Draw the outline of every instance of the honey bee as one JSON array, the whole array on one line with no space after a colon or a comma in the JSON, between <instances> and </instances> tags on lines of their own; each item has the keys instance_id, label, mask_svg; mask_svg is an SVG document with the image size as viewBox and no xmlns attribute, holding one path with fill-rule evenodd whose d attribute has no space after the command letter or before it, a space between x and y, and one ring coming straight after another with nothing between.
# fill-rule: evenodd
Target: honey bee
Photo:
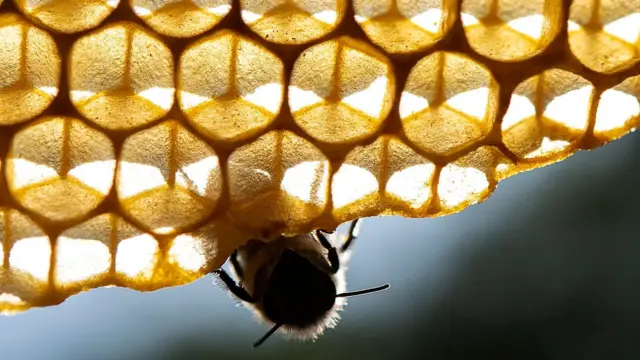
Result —
<instances>
[{"instance_id":1,"label":"honey bee","mask_svg":"<svg viewBox=\"0 0 640 360\"><path fill-rule=\"evenodd\" d=\"M390 284L352 292L346 292L345 264L359 229L359 220L350 223L348 236L338 250L331 244L336 238L333 233L321 230L317 230L307 234L289 237L282 236L270 242L253 239L233 252L230 258L230 262L236 277L241 281L239 285L223 268L215 271L222 285L254 311L258 318L272 326L266 334L252 345L255 349L279 330L290 337L302 340L317 339L326 329L335 327L340 317L338 313L346 304L346 297L372 293L388 289Z\"/></svg>"}]
</instances>

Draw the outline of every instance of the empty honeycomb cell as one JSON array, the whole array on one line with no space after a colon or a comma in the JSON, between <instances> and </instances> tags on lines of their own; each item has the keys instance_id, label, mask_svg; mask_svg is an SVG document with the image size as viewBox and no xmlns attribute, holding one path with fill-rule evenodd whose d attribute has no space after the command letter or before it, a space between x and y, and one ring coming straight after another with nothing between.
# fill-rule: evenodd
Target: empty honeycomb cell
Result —
<instances>
[{"instance_id":1,"label":"empty honeycomb cell","mask_svg":"<svg viewBox=\"0 0 640 360\"><path fill-rule=\"evenodd\" d=\"M98 206L111 190L116 164L113 144L107 136L88 126L78 119L67 117L45 117L21 129L13 138L10 145L6 166L7 184L12 195L22 206L52 221L68 221L80 218Z\"/></svg>"},{"instance_id":2,"label":"empty honeycomb cell","mask_svg":"<svg viewBox=\"0 0 640 360\"><path fill-rule=\"evenodd\" d=\"M588 81L576 74L561 69L551 69L532 77L519 84L512 94L509 107L502 121L502 134L503 142L511 152L522 159L547 159L555 154L565 152L571 149L572 144L582 138L588 128L590 111L595 93L593 85Z\"/></svg>"},{"instance_id":3,"label":"empty honeycomb cell","mask_svg":"<svg viewBox=\"0 0 640 360\"><path fill-rule=\"evenodd\" d=\"M196 36L212 28L216 25L230 12L232 5L232 0L129 0L130 5L137 16L158 33L169 36L182 38Z\"/></svg>"},{"instance_id":4,"label":"empty honeycomb cell","mask_svg":"<svg viewBox=\"0 0 640 360\"><path fill-rule=\"evenodd\" d=\"M563 0L524 0L520 1L508 0L462 0L461 18L465 33L470 46L478 53L492 59L502 61L519 61L533 57L544 50L558 34L563 24Z\"/></svg>"},{"instance_id":5,"label":"empty honeycomb cell","mask_svg":"<svg viewBox=\"0 0 640 360\"><path fill-rule=\"evenodd\" d=\"M118 198L123 211L137 221L144 228L158 234L173 234L202 220L213 212L222 190L222 179L218 157L212 148L175 120L169 120L160 124L133 134L125 140L120 157L116 180Z\"/></svg>"},{"instance_id":6,"label":"empty honeycomb cell","mask_svg":"<svg viewBox=\"0 0 640 360\"><path fill-rule=\"evenodd\" d=\"M185 116L200 132L212 139L222 141L233 141L245 139L256 134L272 123L279 112L283 101L285 80L284 67L280 59L258 43L247 38L226 30L204 38L189 46L181 56L177 77L178 89L178 101ZM259 66L261 71L252 71Z\"/></svg>"},{"instance_id":7,"label":"empty honeycomb cell","mask_svg":"<svg viewBox=\"0 0 640 360\"><path fill-rule=\"evenodd\" d=\"M91 29L102 23L116 8L121 0L14 0L18 9L33 21L55 31L69 34Z\"/></svg>"},{"instance_id":8,"label":"empty honeycomb cell","mask_svg":"<svg viewBox=\"0 0 640 360\"><path fill-rule=\"evenodd\" d=\"M383 168L382 159L386 154L388 138L380 137L370 145L358 146L350 151L332 178L331 189L331 195L333 207L333 216L340 222L342 222L360 212L366 216L376 215L383 210L380 200L381 183L380 179Z\"/></svg>"},{"instance_id":9,"label":"empty honeycomb cell","mask_svg":"<svg viewBox=\"0 0 640 360\"><path fill-rule=\"evenodd\" d=\"M230 215L238 224L245 224L250 228L268 228L282 225L290 229L303 226L322 214L328 199L329 163L324 154L310 142L288 131L271 131L250 144L239 148L231 154L228 160L228 176L230 199Z\"/></svg>"},{"instance_id":10,"label":"empty honeycomb cell","mask_svg":"<svg viewBox=\"0 0 640 360\"><path fill-rule=\"evenodd\" d=\"M0 260L0 314L9 314L27 309L31 306L40 302L48 290L51 252L51 246L50 239L43 230L26 215L16 210L5 207L0 207L0 238L2 258Z\"/></svg>"},{"instance_id":11,"label":"empty honeycomb cell","mask_svg":"<svg viewBox=\"0 0 640 360\"><path fill-rule=\"evenodd\" d=\"M489 146L484 146L474 151L443 167L440 173L437 189L440 208L438 214L442 215L457 212L464 208L481 201L488 197L491 193L496 184L496 173L497 169L500 165L504 166L509 163L508 159L496 148Z\"/></svg>"},{"instance_id":12,"label":"empty honeycomb cell","mask_svg":"<svg viewBox=\"0 0 640 360\"><path fill-rule=\"evenodd\" d=\"M366 43L347 37L337 38L306 49L295 62L291 76L289 87L288 101L295 122L310 136L321 141L331 143L348 143L369 137L378 131L390 111L393 102L395 89L395 78L390 61L382 54Z\"/></svg>"},{"instance_id":13,"label":"empty honeycomb cell","mask_svg":"<svg viewBox=\"0 0 640 360\"><path fill-rule=\"evenodd\" d=\"M157 267L161 257L159 243L152 235L137 228L114 214L109 214L108 219L103 216L100 220L100 224L108 227L111 243L118 243L115 247L115 275L116 283L124 285L131 288L138 288L142 289L153 287L153 282Z\"/></svg>"},{"instance_id":14,"label":"empty honeycomb cell","mask_svg":"<svg viewBox=\"0 0 640 360\"><path fill-rule=\"evenodd\" d=\"M640 0L574 0L571 5L568 22L568 41L570 50L582 64L595 71L608 74L627 69L637 64L640 60Z\"/></svg>"},{"instance_id":15,"label":"empty honeycomb cell","mask_svg":"<svg viewBox=\"0 0 640 360\"><path fill-rule=\"evenodd\" d=\"M241 14L242 19L249 28L265 40L281 44L303 44L320 38L332 32L343 19L348 0L240 0Z\"/></svg>"},{"instance_id":16,"label":"empty honeycomb cell","mask_svg":"<svg viewBox=\"0 0 640 360\"><path fill-rule=\"evenodd\" d=\"M226 216L222 216L193 231L175 236L169 243L166 255L167 263L176 272L165 280L172 283L174 275L186 282L199 278L202 274L218 268L223 264L239 244L245 243L249 238L249 234L238 229Z\"/></svg>"},{"instance_id":17,"label":"empty honeycomb cell","mask_svg":"<svg viewBox=\"0 0 640 360\"><path fill-rule=\"evenodd\" d=\"M626 79L619 84L604 91L600 97L593 131L595 136L600 139L603 143L617 139L630 131L632 131L640 125L640 75Z\"/></svg>"},{"instance_id":18,"label":"empty honeycomb cell","mask_svg":"<svg viewBox=\"0 0 640 360\"><path fill-rule=\"evenodd\" d=\"M0 14L0 126L14 124L26 121L42 113L51 103L58 94L61 70L61 59L56 45L52 37L46 32L27 22L16 14Z\"/></svg>"},{"instance_id":19,"label":"empty honeycomb cell","mask_svg":"<svg viewBox=\"0 0 640 360\"><path fill-rule=\"evenodd\" d=\"M417 153L397 138L391 137L388 142L388 148L386 156L382 157L386 160L388 178L385 187L385 194L388 205L394 209L398 209L402 215L414 217L420 216L427 212L433 197L432 190L432 186L436 168L435 164L425 157Z\"/></svg>"},{"instance_id":20,"label":"empty honeycomb cell","mask_svg":"<svg viewBox=\"0 0 640 360\"><path fill-rule=\"evenodd\" d=\"M102 127L115 130L133 129L159 119L168 113L174 103L174 66L171 51L156 35L133 23L122 22L105 26L78 39L72 47L68 64L70 96L72 103L84 117Z\"/></svg>"},{"instance_id":21,"label":"empty honeycomb cell","mask_svg":"<svg viewBox=\"0 0 640 360\"><path fill-rule=\"evenodd\" d=\"M414 0L353 0L356 21L371 40L373 42L389 53L410 53L425 50L437 43L450 31L457 17L457 1L443 0L430 0L426 1Z\"/></svg>"},{"instance_id":22,"label":"empty honeycomb cell","mask_svg":"<svg viewBox=\"0 0 640 360\"><path fill-rule=\"evenodd\" d=\"M400 99L399 112L405 134L409 140L425 151L439 155L447 155L464 148L485 137L493 126L498 105L498 84L487 68L461 54L448 52L436 52L420 60L411 70Z\"/></svg>"},{"instance_id":23,"label":"empty honeycomb cell","mask_svg":"<svg viewBox=\"0 0 640 360\"><path fill-rule=\"evenodd\" d=\"M55 256L53 271L54 284L58 291L65 292L77 292L86 287L96 287L105 283L109 278L112 267L113 259L111 251L113 247L113 231L110 227L113 223L110 215L104 214L63 231L56 239L54 248Z\"/></svg>"}]
</instances>

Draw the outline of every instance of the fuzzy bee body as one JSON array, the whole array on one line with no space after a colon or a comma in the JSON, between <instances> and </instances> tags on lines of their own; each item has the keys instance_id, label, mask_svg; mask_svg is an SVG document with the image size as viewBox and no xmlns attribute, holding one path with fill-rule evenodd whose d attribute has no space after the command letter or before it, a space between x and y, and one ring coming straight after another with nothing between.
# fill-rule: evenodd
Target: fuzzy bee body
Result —
<instances>
[{"instance_id":1,"label":"fuzzy bee body","mask_svg":"<svg viewBox=\"0 0 640 360\"><path fill-rule=\"evenodd\" d=\"M267 243L257 240L252 240L238 250L237 259L243 269L243 275L234 271L236 278L241 279L242 285L253 298L259 300L254 303L245 302L246 306L254 311L259 320L271 325L276 325L270 317L269 309L265 309L265 295L268 295L269 280L275 271L284 275L279 276L280 281L297 282L296 288L301 292L306 292L309 298L313 297L313 292L332 293L334 298L337 293L345 291L345 269L341 268L336 274L331 274L331 265L324 255L326 251L312 235L302 235L294 237L281 237L271 242ZM326 310L319 304L316 319L302 319L290 321L282 326L282 332L291 337L299 339L313 339L322 333L324 329L335 326L339 317L338 313L346 302L344 298L339 298ZM298 272L301 267L308 267L304 274L316 272L313 287L320 283L321 289L304 289L304 279L297 279L293 277L286 279L282 278L290 271ZM296 277L304 277L299 272ZM297 299L302 302L309 299ZM321 277L327 277L323 282Z\"/></svg>"},{"instance_id":2,"label":"fuzzy bee body","mask_svg":"<svg viewBox=\"0 0 640 360\"><path fill-rule=\"evenodd\" d=\"M333 328L339 320L338 313L346 303L346 297L378 291L388 288L388 284L380 287L346 294L345 263L349 254L348 250L356 236L358 222L351 223L349 235L338 251L334 245L336 238L333 234L325 234L319 230L308 234L289 237L282 236L268 243L253 239L236 250L230 259L235 277L241 281L239 285L222 269L215 271L223 284L264 322L272 325L271 330L253 346L258 346L279 329L289 337L302 340L315 339L328 328Z\"/></svg>"}]
</instances>

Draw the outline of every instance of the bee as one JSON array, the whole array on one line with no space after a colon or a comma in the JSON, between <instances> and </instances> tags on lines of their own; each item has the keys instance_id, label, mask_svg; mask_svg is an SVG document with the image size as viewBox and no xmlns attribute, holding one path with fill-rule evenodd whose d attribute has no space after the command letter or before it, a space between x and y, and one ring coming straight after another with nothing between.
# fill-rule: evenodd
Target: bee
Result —
<instances>
[{"instance_id":1,"label":"bee","mask_svg":"<svg viewBox=\"0 0 640 360\"><path fill-rule=\"evenodd\" d=\"M247 306L262 321L272 326L266 334L252 345L255 349L279 330L289 337L301 340L315 340L327 329L335 327L340 318L338 313L346 304L347 297L377 292L389 288L389 284L352 292L346 292L345 264L359 229L359 220L350 223L348 237L337 250L327 236L328 234L335 243L336 236L321 229L307 234L289 237L281 236L270 242L252 239L234 251L230 258L230 262L236 277L241 282L237 283L223 268L213 272L220 279L219 284L227 289Z\"/></svg>"}]
</instances>

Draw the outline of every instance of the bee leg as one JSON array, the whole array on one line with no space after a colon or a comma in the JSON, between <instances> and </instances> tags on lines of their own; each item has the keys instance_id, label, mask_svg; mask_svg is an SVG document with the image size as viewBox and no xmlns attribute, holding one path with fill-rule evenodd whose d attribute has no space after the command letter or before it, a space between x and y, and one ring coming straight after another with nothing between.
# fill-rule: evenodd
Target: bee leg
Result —
<instances>
[{"instance_id":1,"label":"bee leg","mask_svg":"<svg viewBox=\"0 0 640 360\"><path fill-rule=\"evenodd\" d=\"M234 251L230 257L230 260L234 270L239 278L243 278L244 274L243 269L238 260L237 255L238 257L237 250L234 250Z\"/></svg>"},{"instance_id":2,"label":"bee leg","mask_svg":"<svg viewBox=\"0 0 640 360\"><path fill-rule=\"evenodd\" d=\"M353 242L357 237L358 224L360 221L360 219L355 219L357 220L352 221L350 225L349 230L348 236L346 240L342 246L341 245L340 252L342 253L346 252L350 248L353 243Z\"/></svg>"},{"instance_id":3,"label":"bee leg","mask_svg":"<svg viewBox=\"0 0 640 360\"><path fill-rule=\"evenodd\" d=\"M328 240L321 230L316 230L315 234L321 244L324 248L328 250L328 259L331 266L331 269L334 274L337 273L340 267L340 262L336 248L330 244Z\"/></svg>"},{"instance_id":4,"label":"bee leg","mask_svg":"<svg viewBox=\"0 0 640 360\"><path fill-rule=\"evenodd\" d=\"M232 293L241 300L250 303L254 303L256 302L246 290L242 287L236 284L236 282L230 277L226 271L222 269L214 270L214 274L219 276L220 279L228 289Z\"/></svg>"}]
</instances>

